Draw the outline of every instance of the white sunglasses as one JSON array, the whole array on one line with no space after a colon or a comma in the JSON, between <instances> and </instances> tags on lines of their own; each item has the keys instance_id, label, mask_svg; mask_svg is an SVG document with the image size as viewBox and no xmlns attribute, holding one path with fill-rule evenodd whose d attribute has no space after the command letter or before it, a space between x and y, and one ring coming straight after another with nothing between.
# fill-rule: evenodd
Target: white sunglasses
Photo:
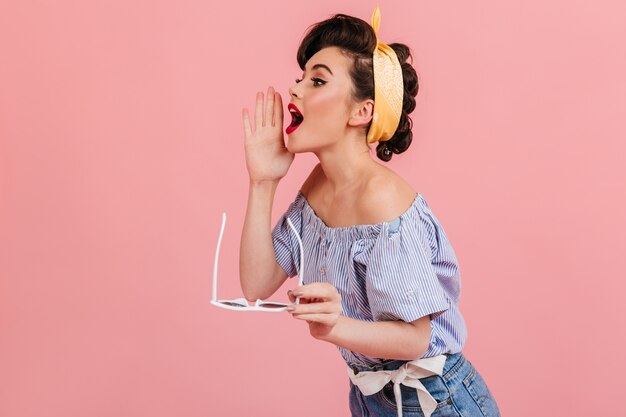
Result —
<instances>
[{"instance_id":1,"label":"white sunglasses","mask_svg":"<svg viewBox=\"0 0 626 417\"><path fill-rule=\"evenodd\" d=\"M255 311L278 312L285 311L289 304L278 302L265 301L257 299L254 305L249 305L247 299L241 298L230 300L217 300L217 272L220 247L226 221L226 213L222 213L222 222L215 255L213 275L213 286L211 304L218 307L238 311ZM303 247L301 239L291 220L287 217L287 221L297 238L300 249L299 285L303 286ZM300 297L296 297L295 304L299 304Z\"/></svg>"}]
</instances>

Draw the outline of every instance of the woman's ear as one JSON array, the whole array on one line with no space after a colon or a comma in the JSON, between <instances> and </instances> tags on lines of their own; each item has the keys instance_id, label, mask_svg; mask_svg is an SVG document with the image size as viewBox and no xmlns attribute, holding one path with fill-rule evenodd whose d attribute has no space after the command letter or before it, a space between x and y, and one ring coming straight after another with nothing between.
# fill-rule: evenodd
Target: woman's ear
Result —
<instances>
[{"instance_id":1,"label":"woman's ear","mask_svg":"<svg viewBox=\"0 0 626 417\"><path fill-rule=\"evenodd\" d=\"M348 124L350 126L355 126L355 127L367 125L372 119L373 112L374 106L374 100L368 99L357 103L353 105Z\"/></svg>"}]
</instances>

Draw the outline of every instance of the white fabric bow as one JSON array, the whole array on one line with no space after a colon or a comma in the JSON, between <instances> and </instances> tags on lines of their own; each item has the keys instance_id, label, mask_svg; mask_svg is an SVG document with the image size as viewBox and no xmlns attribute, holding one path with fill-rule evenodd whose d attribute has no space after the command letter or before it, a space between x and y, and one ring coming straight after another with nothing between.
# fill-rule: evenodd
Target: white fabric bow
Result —
<instances>
[{"instance_id":1,"label":"white fabric bow","mask_svg":"<svg viewBox=\"0 0 626 417\"><path fill-rule=\"evenodd\" d=\"M434 375L442 375L447 355L439 355L433 357L417 359L406 363L396 370L360 371L356 374L352 368L348 367L348 374L351 380L360 390L366 396L374 394L380 391L389 381L393 381L398 417L402 417L402 404L400 384L416 388L419 402L425 417L430 417L437 405L436 401L419 380L419 379Z\"/></svg>"}]
</instances>

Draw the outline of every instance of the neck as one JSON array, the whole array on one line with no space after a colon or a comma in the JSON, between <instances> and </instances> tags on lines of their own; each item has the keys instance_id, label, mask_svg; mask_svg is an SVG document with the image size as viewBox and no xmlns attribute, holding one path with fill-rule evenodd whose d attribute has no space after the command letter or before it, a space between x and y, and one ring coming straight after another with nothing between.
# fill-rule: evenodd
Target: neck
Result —
<instances>
[{"instance_id":1,"label":"neck","mask_svg":"<svg viewBox=\"0 0 626 417\"><path fill-rule=\"evenodd\" d=\"M327 181L328 186L334 196L346 195L345 193L356 190L365 184L380 168L380 164L374 161L370 155L370 150L365 141L365 136L354 134L336 142L333 146L325 148L315 153L319 160Z\"/></svg>"}]
</instances>

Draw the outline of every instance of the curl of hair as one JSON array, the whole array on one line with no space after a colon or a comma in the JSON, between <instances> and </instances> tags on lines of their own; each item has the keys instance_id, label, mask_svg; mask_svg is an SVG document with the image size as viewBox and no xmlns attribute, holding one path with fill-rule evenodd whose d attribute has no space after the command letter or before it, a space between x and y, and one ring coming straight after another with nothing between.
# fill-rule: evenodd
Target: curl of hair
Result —
<instances>
[{"instance_id":1,"label":"curl of hair","mask_svg":"<svg viewBox=\"0 0 626 417\"><path fill-rule=\"evenodd\" d=\"M373 52L376 47L376 34L370 24L359 18L343 14L336 14L329 18L310 26L301 42L297 52L297 60L300 67L304 71L305 64L312 56L323 48L334 46L340 48L342 52L352 60L352 66L349 72L353 85L352 96L355 101L360 101L374 98ZM415 108L415 98L419 89L417 73L413 67L410 49L407 45L400 43L388 44L395 52L401 65L403 77L404 90L402 111L397 129L392 137L387 141L379 142L376 148L377 157L385 162L389 161L394 153L399 154L407 150L412 141L412 121L409 115ZM371 122L365 128L365 135L369 129ZM406 62L410 58L411 62Z\"/></svg>"}]
</instances>

